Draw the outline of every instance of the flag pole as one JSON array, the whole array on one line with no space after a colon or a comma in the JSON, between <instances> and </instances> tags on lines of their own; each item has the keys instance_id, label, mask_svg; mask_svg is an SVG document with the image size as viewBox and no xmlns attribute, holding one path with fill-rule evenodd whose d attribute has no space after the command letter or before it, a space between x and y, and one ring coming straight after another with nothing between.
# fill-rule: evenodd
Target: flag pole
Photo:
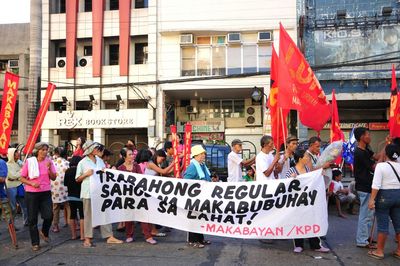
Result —
<instances>
[{"instance_id":1,"label":"flag pole","mask_svg":"<svg viewBox=\"0 0 400 266\"><path fill-rule=\"evenodd\" d=\"M277 135L277 139L276 143L277 143L279 147L276 147L277 151L278 154L280 152L280 148L279 143L280 143L279 134L279 124L280 116L278 115L276 131L278 133Z\"/></svg>"},{"instance_id":2,"label":"flag pole","mask_svg":"<svg viewBox=\"0 0 400 266\"><path fill-rule=\"evenodd\" d=\"M286 149L286 138L285 125L286 121L283 121L283 114L281 106L279 109L279 116L281 121L283 133L283 140L285 151ZM279 132L278 135L279 137Z\"/></svg>"}]
</instances>

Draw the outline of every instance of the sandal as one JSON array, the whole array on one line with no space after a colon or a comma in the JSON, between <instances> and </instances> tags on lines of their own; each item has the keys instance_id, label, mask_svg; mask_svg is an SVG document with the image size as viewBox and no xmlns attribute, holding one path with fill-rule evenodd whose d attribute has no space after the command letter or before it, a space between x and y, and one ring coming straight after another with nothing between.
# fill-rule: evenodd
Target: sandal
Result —
<instances>
[{"instance_id":1,"label":"sandal","mask_svg":"<svg viewBox=\"0 0 400 266\"><path fill-rule=\"evenodd\" d=\"M94 248L95 246L96 245L92 243L88 243L84 242L83 245L84 248Z\"/></svg>"},{"instance_id":2,"label":"sandal","mask_svg":"<svg viewBox=\"0 0 400 266\"><path fill-rule=\"evenodd\" d=\"M166 233L162 233L160 232L156 234L150 234L154 237L165 237L168 235Z\"/></svg>"},{"instance_id":3,"label":"sandal","mask_svg":"<svg viewBox=\"0 0 400 266\"><path fill-rule=\"evenodd\" d=\"M33 251L39 251L40 250L40 246L38 245L33 245L32 248Z\"/></svg>"},{"instance_id":4,"label":"sandal","mask_svg":"<svg viewBox=\"0 0 400 266\"><path fill-rule=\"evenodd\" d=\"M49 243L50 241L49 237L46 237L42 231L43 230L39 230L39 235L42 239L44 242Z\"/></svg>"},{"instance_id":5,"label":"sandal","mask_svg":"<svg viewBox=\"0 0 400 266\"><path fill-rule=\"evenodd\" d=\"M191 247L196 248L203 248L206 247L202 244L198 242L190 242L187 244Z\"/></svg>"},{"instance_id":6,"label":"sandal","mask_svg":"<svg viewBox=\"0 0 400 266\"><path fill-rule=\"evenodd\" d=\"M377 246L376 245L371 243L372 244L362 245L357 245L357 247L362 248L373 249L377 249Z\"/></svg>"},{"instance_id":7,"label":"sandal","mask_svg":"<svg viewBox=\"0 0 400 266\"><path fill-rule=\"evenodd\" d=\"M378 255L373 251L372 250L368 252L368 256L370 257L378 260L382 260L384 257L384 255Z\"/></svg>"},{"instance_id":8,"label":"sandal","mask_svg":"<svg viewBox=\"0 0 400 266\"><path fill-rule=\"evenodd\" d=\"M395 252L394 251L392 255L396 258L399 259L400 259L400 254L399 254Z\"/></svg>"}]
</instances>

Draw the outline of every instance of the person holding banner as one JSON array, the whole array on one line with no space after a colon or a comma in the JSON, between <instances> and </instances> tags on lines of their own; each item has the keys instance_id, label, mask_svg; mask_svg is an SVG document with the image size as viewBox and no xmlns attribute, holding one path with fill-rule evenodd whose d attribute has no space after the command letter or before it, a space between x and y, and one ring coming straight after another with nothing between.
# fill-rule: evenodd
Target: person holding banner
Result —
<instances>
[{"instance_id":1,"label":"person holding banner","mask_svg":"<svg viewBox=\"0 0 400 266\"><path fill-rule=\"evenodd\" d=\"M40 250L40 244L39 235L45 242L49 242L49 232L53 218L51 194L51 180L56 180L56 169L48 154L49 144L42 142L40 142L35 144L34 148L32 152L33 156L27 159L21 171L21 182L25 184L25 198L28 211L28 222L32 246L32 250L36 251ZM39 211L43 220L42 229L38 232L38 219Z\"/></svg>"},{"instance_id":2,"label":"person holding banner","mask_svg":"<svg viewBox=\"0 0 400 266\"><path fill-rule=\"evenodd\" d=\"M397 161L400 156L400 150L398 146L394 144L388 144L385 149L385 153L388 158L388 162L381 162L376 165L375 172L373 178L371 195L368 204L370 210L375 210L377 221L377 229L378 233L377 244L377 249L368 252L369 256L376 259L383 259L385 243L389 232L389 221L391 220L396 234L397 244L397 250L393 252L393 256L400 259L400 165Z\"/></svg>"},{"instance_id":3,"label":"person holding banner","mask_svg":"<svg viewBox=\"0 0 400 266\"><path fill-rule=\"evenodd\" d=\"M136 173L137 173L137 165L134 159L136 155L134 154L133 150L127 149L125 153L122 153L123 158L125 159L124 163L120 166L119 165L118 170L127 172ZM147 243L154 245L158 242L154 240L151 234L151 228L150 224L142 222L141 221L141 225L142 231ZM134 241L134 239L135 225L133 221L125 221L126 238L125 242L129 243Z\"/></svg>"},{"instance_id":4,"label":"person holding banner","mask_svg":"<svg viewBox=\"0 0 400 266\"><path fill-rule=\"evenodd\" d=\"M274 150L274 144L273 139L270 135L265 135L260 139L261 150L256 157L256 181L264 181L271 180L275 179L274 170L277 165L280 158L280 154Z\"/></svg>"},{"instance_id":5,"label":"person holding banner","mask_svg":"<svg viewBox=\"0 0 400 266\"><path fill-rule=\"evenodd\" d=\"M191 154L193 158L190 163L184 174L184 179L189 179L202 181L211 182L210 172L205 163L206 156L206 152L201 145L196 145L191 148ZM197 248L204 248L205 245L211 244L211 242L204 239L204 235L203 234L188 232L188 243L190 247Z\"/></svg>"},{"instance_id":6,"label":"person holding banner","mask_svg":"<svg viewBox=\"0 0 400 266\"><path fill-rule=\"evenodd\" d=\"M299 175L309 172L310 172L310 170L307 165L309 161L309 157L305 155L306 151L301 149L297 150L294 154L294 160L296 164L294 167L289 168L289 169L286 174L286 178L295 178ZM331 250L323 246L322 245L320 239L317 237L311 237L313 238L308 238L311 249L312 249L318 252L326 253L330 251ZM295 239L294 241L294 245L295 247L293 251L296 253L301 253L304 249L304 239Z\"/></svg>"},{"instance_id":7,"label":"person holding banner","mask_svg":"<svg viewBox=\"0 0 400 266\"><path fill-rule=\"evenodd\" d=\"M279 162L278 172L281 171L278 174L280 178L285 178L287 172L290 168L295 166L294 154L297 149L298 145L298 141L299 139L295 136L288 136L286 140L286 147L284 151L280 153L281 155Z\"/></svg>"},{"instance_id":8,"label":"person holding banner","mask_svg":"<svg viewBox=\"0 0 400 266\"><path fill-rule=\"evenodd\" d=\"M243 142L242 141L238 139L234 139L231 144L232 146L232 150L228 155L227 159L228 175L227 181L230 182L238 182L243 181L242 168L244 166L248 166L252 165L255 161L255 155L254 157L247 160L243 160L240 153L242 152L242 146Z\"/></svg>"},{"instance_id":9,"label":"person holding banner","mask_svg":"<svg viewBox=\"0 0 400 266\"><path fill-rule=\"evenodd\" d=\"M80 196L83 202L84 217L84 230L85 238L83 246L88 248L94 246L92 243L93 234L92 219L91 198L90 191L90 179L96 177L96 173L97 171L105 169L105 165L102 159L98 156L100 153L101 144L87 140L83 146L84 154L85 156L78 164L75 178L77 182L81 182L81 192ZM102 237L107 239L107 244L120 244L124 242L117 239L113 236L112 227L111 223L106 225L101 225L100 228Z\"/></svg>"}]
</instances>

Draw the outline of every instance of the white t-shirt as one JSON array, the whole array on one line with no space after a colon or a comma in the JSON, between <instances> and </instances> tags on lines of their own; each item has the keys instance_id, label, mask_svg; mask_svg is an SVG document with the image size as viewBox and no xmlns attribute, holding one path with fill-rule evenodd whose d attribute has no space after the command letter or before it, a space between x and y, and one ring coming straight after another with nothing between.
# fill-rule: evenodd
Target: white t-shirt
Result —
<instances>
[{"instance_id":1,"label":"white t-shirt","mask_svg":"<svg viewBox=\"0 0 400 266\"><path fill-rule=\"evenodd\" d=\"M344 187L341 181L338 181L332 180L333 186L333 193L337 193L339 190L343 190L344 188Z\"/></svg>"},{"instance_id":2,"label":"white t-shirt","mask_svg":"<svg viewBox=\"0 0 400 266\"><path fill-rule=\"evenodd\" d=\"M270 167L274 159L274 156L271 151L268 155L262 151L257 154L256 159L256 181L261 181L261 182L275 179L274 172L272 171L270 175L271 176L265 176L264 172Z\"/></svg>"},{"instance_id":3,"label":"white t-shirt","mask_svg":"<svg viewBox=\"0 0 400 266\"><path fill-rule=\"evenodd\" d=\"M395 174L391 166L386 162L382 162L377 164L375 170L372 184L372 188L375 189L400 189L400 183ZM390 163L394 168L399 176L400 176L400 163L394 162L390 162Z\"/></svg>"},{"instance_id":4,"label":"white t-shirt","mask_svg":"<svg viewBox=\"0 0 400 266\"><path fill-rule=\"evenodd\" d=\"M241 154L238 154L233 151L231 151L228 155L227 168L228 166L228 176L227 181L230 182L238 182L243 181L242 172L241 163L243 160L240 155Z\"/></svg>"}]
</instances>

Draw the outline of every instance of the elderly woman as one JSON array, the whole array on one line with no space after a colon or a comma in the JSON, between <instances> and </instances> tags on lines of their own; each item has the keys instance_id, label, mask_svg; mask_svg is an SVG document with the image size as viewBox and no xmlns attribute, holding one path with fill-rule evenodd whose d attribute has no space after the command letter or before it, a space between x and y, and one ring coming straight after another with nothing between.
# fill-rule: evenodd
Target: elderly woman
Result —
<instances>
[{"instance_id":1,"label":"elderly woman","mask_svg":"<svg viewBox=\"0 0 400 266\"><path fill-rule=\"evenodd\" d=\"M184 178L187 179L197 180L209 182L211 181L210 172L205 164L206 152L201 145L196 145L192 147L191 151L193 159L191 160L190 164L186 170L184 174ZM203 234L188 232L188 242L189 246L196 248L204 248L204 245L210 244L210 241L203 240L205 239Z\"/></svg>"},{"instance_id":2,"label":"elderly woman","mask_svg":"<svg viewBox=\"0 0 400 266\"><path fill-rule=\"evenodd\" d=\"M386 146L385 151L388 161L379 163L376 166L372 184L372 190L368 206L371 210L375 209L375 213L377 220L377 228L378 234L377 245L377 249L368 252L369 256L376 259L384 259L384 248L389 230L389 221L392 220L393 226L396 234L397 244L397 249L392 255L400 260L400 163L396 161L400 158L400 152L398 146L394 144L390 144Z\"/></svg>"},{"instance_id":3,"label":"elderly woman","mask_svg":"<svg viewBox=\"0 0 400 266\"><path fill-rule=\"evenodd\" d=\"M84 218L84 229L85 239L83 243L84 247L93 247L92 240L93 236L92 215L91 205L90 186L90 179L98 170L102 170L106 167L102 159L98 155L102 154L100 150L102 145L98 143L87 140L83 146L84 154L85 156L78 164L75 178L77 182L81 182L81 192L80 196L83 202ZM119 244L124 242L117 239L113 236L112 229L112 224L100 226L102 238L107 238L107 244Z\"/></svg>"},{"instance_id":4,"label":"elderly woman","mask_svg":"<svg viewBox=\"0 0 400 266\"><path fill-rule=\"evenodd\" d=\"M32 157L28 158L21 171L21 176L20 181L25 184L25 198L28 211L28 221L32 247L33 251L38 251L40 248L40 244L39 235L45 242L49 242L49 229L50 229L53 217L51 195L51 180L56 180L56 170L54 164L48 156L49 145L43 142L39 142L34 147ZM38 231L38 217L39 211L43 220L42 229Z\"/></svg>"}]
</instances>

